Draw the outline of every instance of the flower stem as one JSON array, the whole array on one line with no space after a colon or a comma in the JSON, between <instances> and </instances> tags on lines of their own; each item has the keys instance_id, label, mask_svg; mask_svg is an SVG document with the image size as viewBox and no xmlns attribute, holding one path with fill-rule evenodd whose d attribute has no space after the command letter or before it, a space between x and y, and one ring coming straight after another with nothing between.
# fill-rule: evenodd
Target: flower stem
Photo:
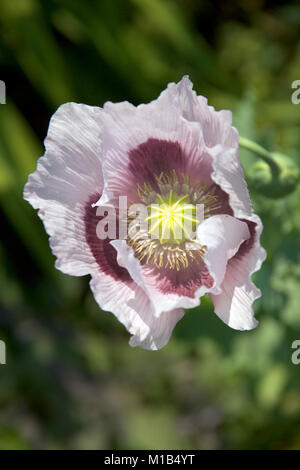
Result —
<instances>
[{"instance_id":1,"label":"flower stem","mask_svg":"<svg viewBox=\"0 0 300 470\"><path fill-rule=\"evenodd\" d=\"M258 144L254 142L247 138L240 136L239 141L239 145L242 147L255 153L272 166L276 165L271 155L271 153Z\"/></svg>"}]
</instances>

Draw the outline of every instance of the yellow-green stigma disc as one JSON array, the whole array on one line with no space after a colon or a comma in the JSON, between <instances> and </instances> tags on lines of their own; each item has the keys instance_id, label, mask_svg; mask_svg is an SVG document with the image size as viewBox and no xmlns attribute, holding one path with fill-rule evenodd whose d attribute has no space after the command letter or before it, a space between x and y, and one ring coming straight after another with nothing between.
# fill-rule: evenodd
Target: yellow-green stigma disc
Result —
<instances>
[{"instance_id":1,"label":"yellow-green stigma disc","mask_svg":"<svg viewBox=\"0 0 300 470\"><path fill-rule=\"evenodd\" d=\"M146 220L148 221L149 227L149 234L154 238L159 238L161 243L169 242L178 244L183 241L190 240L198 220L196 218L196 206L190 203L188 195L179 196L172 190L166 195L157 195L156 201L148 207L148 211L149 215Z\"/></svg>"}]
</instances>

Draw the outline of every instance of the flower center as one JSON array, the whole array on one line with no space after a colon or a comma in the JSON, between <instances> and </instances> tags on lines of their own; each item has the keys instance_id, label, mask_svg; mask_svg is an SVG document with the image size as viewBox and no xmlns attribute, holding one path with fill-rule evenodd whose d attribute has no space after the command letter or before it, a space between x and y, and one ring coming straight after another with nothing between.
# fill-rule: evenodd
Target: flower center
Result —
<instances>
[{"instance_id":1,"label":"flower center","mask_svg":"<svg viewBox=\"0 0 300 470\"><path fill-rule=\"evenodd\" d=\"M146 220L149 222L149 233L151 236L159 239L162 244L166 242L179 244L184 241L192 239L196 224L199 222L196 217L196 206L190 203L189 195L177 195L172 189L167 195L157 195L155 202L147 207L149 215Z\"/></svg>"},{"instance_id":2,"label":"flower center","mask_svg":"<svg viewBox=\"0 0 300 470\"><path fill-rule=\"evenodd\" d=\"M174 169L168 173L163 172L155 176L155 185L147 182L137 185L136 193L140 201L146 205L148 213L146 220L147 224L140 230L129 231L127 238L128 245L132 247L136 256L141 263L161 269L167 269L179 271L202 262L206 247L200 244L195 235L196 227L199 222L198 218L205 219L215 214L221 207L220 202L215 194L216 185L209 186L203 182L192 182L189 175L185 173L177 174ZM198 203L203 206L204 213L197 214Z\"/></svg>"}]
</instances>

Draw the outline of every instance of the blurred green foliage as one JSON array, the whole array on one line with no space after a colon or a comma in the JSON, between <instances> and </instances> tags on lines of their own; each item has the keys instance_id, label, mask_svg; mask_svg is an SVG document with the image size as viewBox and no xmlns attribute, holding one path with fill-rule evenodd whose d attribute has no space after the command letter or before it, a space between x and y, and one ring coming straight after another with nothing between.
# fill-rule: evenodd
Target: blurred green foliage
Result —
<instances>
[{"instance_id":1,"label":"blurred green foliage","mask_svg":"<svg viewBox=\"0 0 300 470\"><path fill-rule=\"evenodd\" d=\"M254 279L264 294L254 307L260 324L256 330L242 333L231 330L214 315L209 299L204 299L200 308L188 312L176 328L169 344L157 353L129 348L128 334L112 315L100 311L89 291L87 278L71 278L56 271L45 232L35 212L22 199L23 185L43 150L42 143L51 115L61 103L69 100L100 106L107 100L115 101L128 100L136 104L154 99L167 84L189 74L198 93L205 95L214 107L233 109L235 124L243 136L253 139L270 150L289 155L298 165L300 160L300 107L291 103L291 83L300 77L300 7L297 1L236 0L231 2L191 0L1 0L0 53L1 77L7 85L7 105L0 105L0 209L1 231L0 262L0 336L7 343L7 365L0 365L0 449L179 448L259 448L300 448L300 367L291 363L291 342L300 337L300 189L287 197L274 201L252 191L255 207L264 222L263 242L269 258ZM258 158L243 148L241 157L245 172L249 171Z\"/></svg>"}]
</instances>

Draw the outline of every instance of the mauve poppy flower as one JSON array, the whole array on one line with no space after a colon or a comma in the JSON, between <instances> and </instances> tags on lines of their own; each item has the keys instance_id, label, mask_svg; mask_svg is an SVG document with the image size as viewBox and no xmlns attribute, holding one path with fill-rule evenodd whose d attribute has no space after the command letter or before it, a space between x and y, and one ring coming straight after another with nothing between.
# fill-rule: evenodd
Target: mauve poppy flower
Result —
<instances>
[{"instance_id":1,"label":"mauve poppy flower","mask_svg":"<svg viewBox=\"0 0 300 470\"><path fill-rule=\"evenodd\" d=\"M136 107L127 102L117 103L106 102L103 108L71 103L63 104L52 117L45 143L45 155L39 159L36 170L29 178L23 195L39 213L50 239L50 245L56 258L56 267L64 273L77 276L90 274L92 278L90 285L96 301L102 309L113 313L132 335L130 345L154 350L163 347L168 341L175 325L184 316L184 310L198 306L203 295L208 293L214 304L215 313L233 329L249 330L257 325L251 304L261 294L251 281L251 274L260 268L266 254L259 242L262 224L258 216L254 214L239 157L238 133L232 125L231 111L214 111L204 97L196 95L188 78L184 77L178 84L171 83L156 101ZM132 232L128 230L125 237L100 238L97 233L97 225L104 217L106 208L115 207L118 220L122 219L118 203L125 195L132 204L144 204L149 214L147 227L155 227L160 230L158 238L147 237L147 230ZM181 240L174 234L186 219L191 220L196 236L185 230ZM203 220L197 219L195 209L197 205L204 205ZM186 208L190 209L191 217L184 216Z\"/></svg>"}]
</instances>

